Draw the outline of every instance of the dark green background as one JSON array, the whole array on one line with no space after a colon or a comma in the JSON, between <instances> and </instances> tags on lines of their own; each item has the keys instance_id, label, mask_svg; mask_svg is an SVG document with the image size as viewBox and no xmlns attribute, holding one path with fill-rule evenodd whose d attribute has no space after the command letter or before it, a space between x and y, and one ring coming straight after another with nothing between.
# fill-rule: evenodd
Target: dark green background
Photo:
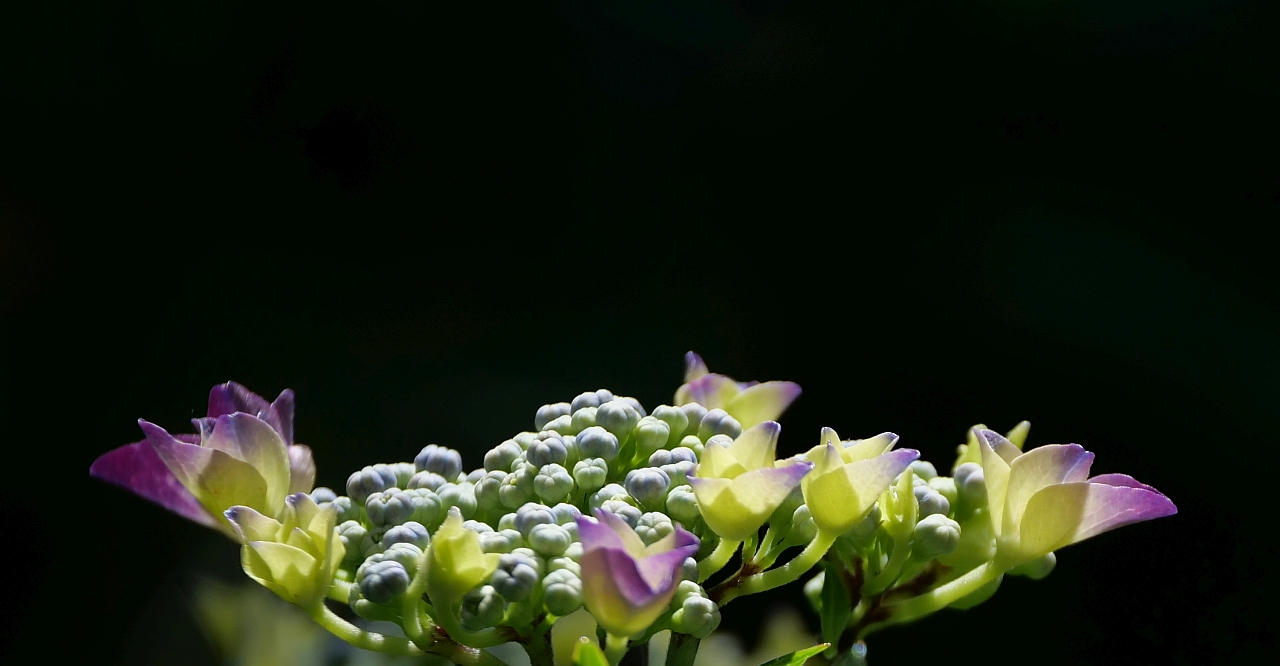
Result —
<instances>
[{"instance_id":1,"label":"dark green background","mask_svg":"<svg viewBox=\"0 0 1280 666\"><path fill-rule=\"evenodd\" d=\"M1079 442L1098 454L1098 472L1126 471L1168 493L1181 513L1063 550L1055 574L1038 584L1014 578L987 604L874 637L873 664L975 655L985 663L1237 663L1275 648L1273 527L1280 391L1280 288L1265 227L1280 220L1277 4L1268 0L840 2L530 2L504 6L396 1L369 3L11 3L0 9L0 319L4 529L10 564L0 634L5 663L32 655L24 642L37 631L65 635L64 652L86 663L207 665L212 659L186 611L198 575L238 576L233 544L86 476L98 454L139 438L138 416L176 430L203 411L207 387L232 378L268 395L290 386L298 392L298 438L314 447L323 484L340 485L357 466L407 458L432 441L462 448L473 467L484 449L529 426L536 406L604 386L653 406L671 398L688 348L738 379L795 379L806 391L783 421L786 454L812 446L823 424L854 437L892 429L942 467L973 422L1004 428L1031 419L1031 443ZM728 606L724 625L754 633L760 605Z\"/></svg>"}]
</instances>

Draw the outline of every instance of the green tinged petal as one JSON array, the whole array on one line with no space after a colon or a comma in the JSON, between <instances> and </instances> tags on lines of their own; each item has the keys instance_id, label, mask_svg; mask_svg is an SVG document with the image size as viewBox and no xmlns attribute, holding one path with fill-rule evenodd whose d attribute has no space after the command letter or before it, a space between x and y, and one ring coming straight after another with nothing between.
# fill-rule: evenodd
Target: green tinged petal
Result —
<instances>
[{"instance_id":1,"label":"green tinged petal","mask_svg":"<svg viewBox=\"0 0 1280 666\"><path fill-rule=\"evenodd\" d=\"M1006 438L1016 447L1020 450L1024 449L1026 439L1029 433L1030 425L1029 421L1024 420L1018 424L1006 434Z\"/></svg>"},{"instance_id":2,"label":"green tinged petal","mask_svg":"<svg viewBox=\"0 0 1280 666\"><path fill-rule=\"evenodd\" d=\"M280 507L288 493L291 480L289 457L287 447L276 431L269 424L255 416L243 413L234 413L217 418L211 433L203 439L202 445L207 448L224 452L248 464L260 474L266 485L266 499L268 507Z\"/></svg>"},{"instance_id":3,"label":"green tinged petal","mask_svg":"<svg viewBox=\"0 0 1280 666\"><path fill-rule=\"evenodd\" d=\"M998 535L1002 534L1003 517L1010 474L1010 463L990 446L986 439L972 429L971 446L975 440L981 454L981 460L987 490L988 504L990 512L992 525Z\"/></svg>"},{"instance_id":4,"label":"green tinged petal","mask_svg":"<svg viewBox=\"0 0 1280 666\"><path fill-rule=\"evenodd\" d=\"M242 547L242 565L247 574L263 585L291 603L302 605L314 592L311 575L315 570L317 561L312 555L298 548L284 544L269 542L251 542Z\"/></svg>"},{"instance_id":5,"label":"green tinged petal","mask_svg":"<svg viewBox=\"0 0 1280 666\"><path fill-rule=\"evenodd\" d=\"M484 553L480 546L478 533L464 527L460 512L455 508L450 509L448 517L436 533L424 556L427 565L428 593L434 604L446 607L458 602L465 593L490 577L497 568L501 555L497 553Z\"/></svg>"},{"instance_id":6,"label":"green tinged petal","mask_svg":"<svg viewBox=\"0 0 1280 666\"><path fill-rule=\"evenodd\" d=\"M800 387L795 383L783 381L769 381L745 389L725 401L723 408L746 429L764 422L776 420L800 394Z\"/></svg>"}]
</instances>

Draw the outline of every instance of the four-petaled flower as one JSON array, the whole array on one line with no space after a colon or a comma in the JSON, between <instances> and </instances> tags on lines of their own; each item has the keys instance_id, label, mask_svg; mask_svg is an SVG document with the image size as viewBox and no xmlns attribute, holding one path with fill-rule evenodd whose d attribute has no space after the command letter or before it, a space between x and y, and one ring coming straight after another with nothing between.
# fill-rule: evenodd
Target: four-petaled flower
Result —
<instances>
[{"instance_id":1,"label":"four-petaled flower","mask_svg":"<svg viewBox=\"0 0 1280 666\"><path fill-rule=\"evenodd\" d=\"M1178 509L1166 496L1126 475L1110 474L1088 477L1094 454L1075 444L1042 446L1025 453L994 431L979 429L974 433L979 444L992 524L997 538L996 565L1003 570L1035 559L1060 548L1125 525L1175 514Z\"/></svg>"},{"instance_id":2,"label":"four-petaled flower","mask_svg":"<svg viewBox=\"0 0 1280 666\"><path fill-rule=\"evenodd\" d=\"M801 393L799 385L789 381L747 382L738 382L727 376L710 372L700 356L691 351L686 354L685 383L677 389L674 399L676 406L696 402L709 409L723 409L746 429L763 422L777 419L782 413Z\"/></svg>"},{"instance_id":3,"label":"four-petaled flower","mask_svg":"<svg viewBox=\"0 0 1280 666\"><path fill-rule=\"evenodd\" d=\"M865 440L842 442L832 428L823 428L821 443L804 456L816 466L801 482L802 490L812 518L822 531L835 535L843 534L868 514L877 499L889 486L920 454L914 449L891 450L899 438L892 433L884 433Z\"/></svg>"},{"instance_id":4,"label":"four-petaled flower","mask_svg":"<svg viewBox=\"0 0 1280 666\"><path fill-rule=\"evenodd\" d=\"M698 551L699 540L677 524L673 532L647 546L625 520L615 514L596 509L596 519L580 515L576 519L583 548L581 562L583 603L600 626L614 636L625 637L642 632L666 611L676 591L683 562Z\"/></svg>"},{"instance_id":5,"label":"four-petaled flower","mask_svg":"<svg viewBox=\"0 0 1280 666\"><path fill-rule=\"evenodd\" d=\"M112 450L96 459L89 471L92 476L118 485L188 519L221 530L234 537L240 537L223 514L228 509L239 504L275 519L283 512L287 494L311 491L316 470L309 447L293 443L294 394L286 389L271 403L232 381L215 386L210 392L207 417L192 420L199 435L173 435L146 420L138 421L147 439Z\"/></svg>"},{"instance_id":6,"label":"four-petaled flower","mask_svg":"<svg viewBox=\"0 0 1280 666\"><path fill-rule=\"evenodd\" d=\"M711 529L725 539L740 541L756 531L791 492L813 466L811 462L791 460L775 462L777 442L781 425L772 421L766 421L748 429L728 445L713 440L707 443L698 466L688 480L694 491L702 516Z\"/></svg>"}]
</instances>

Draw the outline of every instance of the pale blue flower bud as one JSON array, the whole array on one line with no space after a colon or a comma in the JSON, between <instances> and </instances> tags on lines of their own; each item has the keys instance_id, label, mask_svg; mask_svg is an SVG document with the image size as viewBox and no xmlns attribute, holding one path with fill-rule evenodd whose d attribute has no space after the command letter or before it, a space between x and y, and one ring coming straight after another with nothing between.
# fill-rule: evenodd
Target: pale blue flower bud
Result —
<instances>
[{"instance_id":1,"label":"pale blue flower bud","mask_svg":"<svg viewBox=\"0 0 1280 666\"><path fill-rule=\"evenodd\" d=\"M571 469L582 457L578 448L576 435L572 434L562 434L560 438L565 447L566 453L566 461L562 465Z\"/></svg>"},{"instance_id":2,"label":"pale blue flower bud","mask_svg":"<svg viewBox=\"0 0 1280 666\"><path fill-rule=\"evenodd\" d=\"M561 402L544 405L537 410L534 421L534 430L540 431L546 429L547 424L561 416L571 415L573 410L571 404L566 402Z\"/></svg>"},{"instance_id":3,"label":"pale blue flower bud","mask_svg":"<svg viewBox=\"0 0 1280 666\"><path fill-rule=\"evenodd\" d=\"M410 582L410 577L406 569L400 562L392 560L382 560L361 566L357 574L357 581L363 598L378 604L389 605L398 600L408 587Z\"/></svg>"},{"instance_id":4,"label":"pale blue flower bud","mask_svg":"<svg viewBox=\"0 0 1280 666\"><path fill-rule=\"evenodd\" d=\"M582 514L577 506L566 503L560 503L551 508L551 511L555 517L557 524L563 525L572 524L576 524L576 517Z\"/></svg>"},{"instance_id":5,"label":"pale blue flower bud","mask_svg":"<svg viewBox=\"0 0 1280 666\"><path fill-rule=\"evenodd\" d=\"M526 600L542 576L542 563L537 557L525 553L520 549L511 553L501 555L498 566L492 575L490 583L497 592L508 601L515 602Z\"/></svg>"},{"instance_id":6,"label":"pale blue flower bud","mask_svg":"<svg viewBox=\"0 0 1280 666\"><path fill-rule=\"evenodd\" d=\"M418 471L430 471L438 474L450 481L456 481L463 470L461 455L458 451L445 447L432 444L423 448L415 458L414 463Z\"/></svg>"},{"instance_id":7,"label":"pale blue flower bud","mask_svg":"<svg viewBox=\"0 0 1280 666\"><path fill-rule=\"evenodd\" d=\"M958 491L959 499L966 505L974 508L983 506L986 501L986 493L985 476L981 466L975 463L964 463L955 470L953 478Z\"/></svg>"},{"instance_id":8,"label":"pale blue flower bud","mask_svg":"<svg viewBox=\"0 0 1280 666\"><path fill-rule=\"evenodd\" d=\"M649 512L641 515L635 528L636 533L646 545L651 545L674 531L674 525L671 518L663 513L655 512Z\"/></svg>"},{"instance_id":9,"label":"pale blue flower bud","mask_svg":"<svg viewBox=\"0 0 1280 666\"><path fill-rule=\"evenodd\" d=\"M544 594L544 602L548 611L553 615L563 617L579 609L582 605L582 583L579 575L567 569L560 569L549 572L543 580Z\"/></svg>"},{"instance_id":10,"label":"pale blue flower bud","mask_svg":"<svg viewBox=\"0 0 1280 666\"><path fill-rule=\"evenodd\" d=\"M534 479L535 494L540 498L549 503L559 502L568 496L574 487L574 479L564 467L555 463L550 463L540 468Z\"/></svg>"},{"instance_id":11,"label":"pale blue flower bud","mask_svg":"<svg viewBox=\"0 0 1280 666\"><path fill-rule=\"evenodd\" d=\"M390 465L396 475L397 481L397 487L403 488L407 488L410 480L417 473L417 469L413 463L399 462Z\"/></svg>"},{"instance_id":12,"label":"pale blue flower bud","mask_svg":"<svg viewBox=\"0 0 1280 666\"><path fill-rule=\"evenodd\" d=\"M687 485L680 485L671 489L666 498L666 513L674 519L687 526L692 525L700 515L696 499L691 486Z\"/></svg>"},{"instance_id":13,"label":"pale blue flower bud","mask_svg":"<svg viewBox=\"0 0 1280 666\"><path fill-rule=\"evenodd\" d=\"M935 466L931 463L927 461L918 459L909 464L914 473L914 477L922 480L926 482L938 476Z\"/></svg>"},{"instance_id":14,"label":"pale blue flower bud","mask_svg":"<svg viewBox=\"0 0 1280 666\"><path fill-rule=\"evenodd\" d=\"M728 436L731 440L737 438L742 432L742 427L738 421L724 410L717 408L707 412L700 423L698 431L698 437L705 442L713 435L720 434Z\"/></svg>"},{"instance_id":15,"label":"pale blue flower bud","mask_svg":"<svg viewBox=\"0 0 1280 666\"><path fill-rule=\"evenodd\" d=\"M597 426L597 407L585 407L574 412L571 418L571 425L570 430L580 434L588 428Z\"/></svg>"},{"instance_id":16,"label":"pale blue flower bud","mask_svg":"<svg viewBox=\"0 0 1280 666\"><path fill-rule=\"evenodd\" d=\"M549 431L554 431L563 435L577 434L577 430L573 425L573 420L571 414L564 414L546 423L543 429Z\"/></svg>"},{"instance_id":17,"label":"pale blue flower bud","mask_svg":"<svg viewBox=\"0 0 1280 666\"><path fill-rule=\"evenodd\" d=\"M585 408L594 408L600 406L600 399L595 392L585 392L575 397L571 403L571 413L575 414L579 411Z\"/></svg>"},{"instance_id":18,"label":"pale blue flower bud","mask_svg":"<svg viewBox=\"0 0 1280 666\"><path fill-rule=\"evenodd\" d=\"M493 527L483 521L473 520L465 520L462 524L463 528L479 534L493 533L495 531Z\"/></svg>"},{"instance_id":19,"label":"pale blue flower bud","mask_svg":"<svg viewBox=\"0 0 1280 666\"><path fill-rule=\"evenodd\" d=\"M703 441L696 435L687 435L679 443L679 447L687 448L693 451L697 456L701 456L705 447Z\"/></svg>"},{"instance_id":20,"label":"pale blue flower bud","mask_svg":"<svg viewBox=\"0 0 1280 666\"><path fill-rule=\"evenodd\" d=\"M567 555L563 556L551 558L546 561L546 568L548 572L564 569L574 572L575 575L580 577L581 573L581 567L579 563Z\"/></svg>"},{"instance_id":21,"label":"pale blue flower bud","mask_svg":"<svg viewBox=\"0 0 1280 666\"><path fill-rule=\"evenodd\" d=\"M463 598L460 612L464 628L470 631L477 631L494 626L501 622L505 614L506 604L504 600L492 586L485 585L468 592Z\"/></svg>"},{"instance_id":22,"label":"pale blue flower bud","mask_svg":"<svg viewBox=\"0 0 1280 666\"><path fill-rule=\"evenodd\" d=\"M599 406L616 399L613 393L606 389L599 389L595 391Z\"/></svg>"},{"instance_id":23,"label":"pale blue flower bud","mask_svg":"<svg viewBox=\"0 0 1280 666\"><path fill-rule=\"evenodd\" d=\"M429 527L434 526L444 518L447 508L443 506L439 496L431 490L423 488L402 491L411 499L413 510L412 515L406 520L412 520Z\"/></svg>"},{"instance_id":24,"label":"pale blue flower bud","mask_svg":"<svg viewBox=\"0 0 1280 666\"><path fill-rule=\"evenodd\" d=\"M802 504L793 511L790 530L787 536L787 541L798 545L810 543L817 535L818 529L811 516L809 506Z\"/></svg>"},{"instance_id":25,"label":"pale blue flower bud","mask_svg":"<svg viewBox=\"0 0 1280 666\"><path fill-rule=\"evenodd\" d=\"M917 523L914 532L912 552L916 558L924 560L949 554L955 551L959 543L961 532L960 524L942 514L934 514L925 517Z\"/></svg>"},{"instance_id":26,"label":"pale blue flower bud","mask_svg":"<svg viewBox=\"0 0 1280 666\"><path fill-rule=\"evenodd\" d=\"M509 553L518 548L525 547L525 542L520 533L513 529L503 529L498 531L490 531L480 536L480 548L487 553Z\"/></svg>"},{"instance_id":27,"label":"pale blue flower bud","mask_svg":"<svg viewBox=\"0 0 1280 666\"><path fill-rule=\"evenodd\" d=\"M487 471L509 471L513 462L520 458L524 452L523 448L513 440L506 440L487 452L484 457L484 466Z\"/></svg>"},{"instance_id":28,"label":"pale blue flower bud","mask_svg":"<svg viewBox=\"0 0 1280 666\"><path fill-rule=\"evenodd\" d=\"M663 465L659 468L669 477L671 485L683 485L687 483L687 479L691 476L696 466L696 463L683 460L670 464Z\"/></svg>"},{"instance_id":29,"label":"pale blue flower bud","mask_svg":"<svg viewBox=\"0 0 1280 666\"><path fill-rule=\"evenodd\" d=\"M564 465L567 459L567 451L563 441L558 435L553 435L533 443L526 453L526 461L540 468L551 464Z\"/></svg>"},{"instance_id":30,"label":"pale blue flower bud","mask_svg":"<svg viewBox=\"0 0 1280 666\"><path fill-rule=\"evenodd\" d=\"M603 404L597 408L596 417L597 425L612 433L620 441L625 440L637 425L641 417L637 411L628 404L619 400Z\"/></svg>"},{"instance_id":31,"label":"pale blue flower bud","mask_svg":"<svg viewBox=\"0 0 1280 666\"><path fill-rule=\"evenodd\" d=\"M576 485L583 490L589 492L597 490L603 486L607 478L608 472L608 462L601 458L588 458L575 463L573 470L573 475Z\"/></svg>"},{"instance_id":32,"label":"pale blue flower bud","mask_svg":"<svg viewBox=\"0 0 1280 666\"><path fill-rule=\"evenodd\" d=\"M601 426L592 426L581 431L577 437L577 444L580 454L585 458L601 458L607 461L611 461L617 456L619 447L619 438Z\"/></svg>"},{"instance_id":33,"label":"pale blue flower bud","mask_svg":"<svg viewBox=\"0 0 1280 666\"><path fill-rule=\"evenodd\" d=\"M353 503L363 507L368 496L373 493L382 491L396 486L397 482L396 474L390 466L383 464L367 466L349 477L346 485L347 493Z\"/></svg>"},{"instance_id":34,"label":"pale blue flower bud","mask_svg":"<svg viewBox=\"0 0 1280 666\"><path fill-rule=\"evenodd\" d=\"M409 489L425 489L433 491L437 490L442 486L450 482L442 476L434 472L426 471L417 472L410 478L406 487Z\"/></svg>"},{"instance_id":35,"label":"pale blue flower bud","mask_svg":"<svg viewBox=\"0 0 1280 666\"><path fill-rule=\"evenodd\" d=\"M614 396L614 402L623 402L637 412L640 418L647 417L648 413L643 407L641 403L636 398L628 396Z\"/></svg>"},{"instance_id":36,"label":"pale blue flower bud","mask_svg":"<svg viewBox=\"0 0 1280 666\"><path fill-rule=\"evenodd\" d=\"M1040 557L1011 568L1008 573L1027 577L1033 580L1040 580L1048 576L1056 566L1056 556L1052 551Z\"/></svg>"},{"instance_id":37,"label":"pale blue flower bud","mask_svg":"<svg viewBox=\"0 0 1280 666\"><path fill-rule=\"evenodd\" d=\"M697 595L687 595L679 608L674 611L671 618L673 631L689 634L701 639L710 635L718 626L722 616L717 605L706 597Z\"/></svg>"},{"instance_id":38,"label":"pale blue flower bud","mask_svg":"<svg viewBox=\"0 0 1280 666\"><path fill-rule=\"evenodd\" d=\"M649 467L629 471L624 481L624 486L629 494L645 506L656 507L661 507L667 491L671 485L671 480L668 474L659 468Z\"/></svg>"},{"instance_id":39,"label":"pale blue flower bud","mask_svg":"<svg viewBox=\"0 0 1280 666\"><path fill-rule=\"evenodd\" d=\"M464 482L460 484L447 484L439 488L436 492L440 500L442 512L447 512L450 507L457 507L464 518L469 518L474 515L478 507L478 503L474 495L474 486Z\"/></svg>"},{"instance_id":40,"label":"pale blue flower bud","mask_svg":"<svg viewBox=\"0 0 1280 666\"><path fill-rule=\"evenodd\" d=\"M376 526L367 531L364 537L360 542L359 551L362 557L367 558L381 553L385 550L385 546L380 542L385 533L391 527L380 526Z\"/></svg>"},{"instance_id":41,"label":"pale blue flower bud","mask_svg":"<svg viewBox=\"0 0 1280 666\"><path fill-rule=\"evenodd\" d=\"M600 508L604 511L615 514L624 520L634 529L638 524L639 519L641 515L641 510L624 500L612 499L604 502Z\"/></svg>"},{"instance_id":42,"label":"pale blue flower bud","mask_svg":"<svg viewBox=\"0 0 1280 666\"><path fill-rule=\"evenodd\" d=\"M655 451L664 449L668 442L670 435L670 427L666 422L651 416L641 418L635 429L637 455L642 457L651 455Z\"/></svg>"},{"instance_id":43,"label":"pale blue flower bud","mask_svg":"<svg viewBox=\"0 0 1280 666\"><path fill-rule=\"evenodd\" d=\"M541 504L530 502L521 506L514 514L514 527L524 538L528 539L530 532L536 525L545 524L557 524L556 516L550 508Z\"/></svg>"},{"instance_id":44,"label":"pale blue flower bud","mask_svg":"<svg viewBox=\"0 0 1280 666\"><path fill-rule=\"evenodd\" d=\"M946 498L928 485L915 485L913 490L918 506L918 516L921 518L932 515L946 515L950 513L950 503Z\"/></svg>"},{"instance_id":45,"label":"pale blue flower bud","mask_svg":"<svg viewBox=\"0 0 1280 666\"><path fill-rule=\"evenodd\" d=\"M725 447L729 447L732 445L734 438L724 434L714 434L704 440L706 444L717 444Z\"/></svg>"},{"instance_id":46,"label":"pale blue flower bud","mask_svg":"<svg viewBox=\"0 0 1280 666\"><path fill-rule=\"evenodd\" d=\"M950 506L956 506L958 495L958 489L953 478L941 476L937 476L928 481L928 486L946 498Z\"/></svg>"},{"instance_id":47,"label":"pale blue flower bud","mask_svg":"<svg viewBox=\"0 0 1280 666\"><path fill-rule=\"evenodd\" d=\"M569 558L575 562L580 562L584 552L584 545L579 541L575 541L566 550L563 556Z\"/></svg>"},{"instance_id":48,"label":"pale blue flower bud","mask_svg":"<svg viewBox=\"0 0 1280 666\"><path fill-rule=\"evenodd\" d=\"M684 446L679 446L668 450L655 451L650 457L649 462L649 466L661 466L673 464L684 461L697 464L698 458L695 452L692 448Z\"/></svg>"},{"instance_id":49,"label":"pale blue flower bud","mask_svg":"<svg viewBox=\"0 0 1280 666\"><path fill-rule=\"evenodd\" d=\"M339 524L336 529L340 540L345 548L344 555L344 562L353 564L363 559L363 542L369 531L358 522L353 520L348 520Z\"/></svg>"},{"instance_id":50,"label":"pale blue flower bud","mask_svg":"<svg viewBox=\"0 0 1280 666\"><path fill-rule=\"evenodd\" d=\"M415 510L412 498L399 488L391 488L386 490L370 494L366 501L365 510L371 524L379 526L390 526L402 524L412 518Z\"/></svg>"},{"instance_id":51,"label":"pale blue flower bud","mask_svg":"<svg viewBox=\"0 0 1280 666\"><path fill-rule=\"evenodd\" d=\"M400 542L390 545L382 554L375 556L380 558L384 561L396 561L401 563L405 568L410 577L414 576L416 572L419 560L423 551L417 546L410 543Z\"/></svg>"},{"instance_id":52,"label":"pale blue flower bud","mask_svg":"<svg viewBox=\"0 0 1280 666\"><path fill-rule=\"evenodd\" d=\"M527 449L534 441L537 441L537 432L529 432L527 431L516 434L511 440L515 442L521 447L522 451Z\"/></svg>"},{"instance_id":53,"label":"pale blue flower bud","mask_svg":"<svg viewBox=\"0 0 1280 666\"><path fill-rule=\"evenodd\" d=\"M334 501L337 497L336 493L331 489L326 487L316 487L310 494L311 499L317 504L329 503Z\"/></svg>"},{"instance_id":54,"label":"pale blue flower bud","mask_svg":"<svg viewBox=\"0 0 1280 666\"><path fill-rule=\"evenodd\" d=\"M336 519L338 523L345 522L351 520L359 522L364 519L363 510L363 504L355 505L349 496L339 496L331 502L337 512Z\"/></svg>"},{"instance_id":55,"label":"pale blue flower bud","mask_svg":"<svg viewBox=\"0 0 1280 666\"><path fill-rule=\"evenodd\" d=\"M534 498L534 481L537 469L525 464L518 469L507 475L499 489L499 498L502 505L510 509L516 509Z\"/></svg>"},{"instance_id":56,"label":"pale blue flower bud","mask_svg":"<svg viewBox=\"0 0 1280 666\"><path fill-rule=\"evenodd\" d=\"M556 524L540 524L534 526L530 531L527 540L531 549L545 557L561 556L572 542L572 537L564 527Z\"/></svg>"},{"instance_id":57,"label":"pale blue flower bud","mask_svg":"<svg viewBox=\"0 0 1280 666\"><path fill-rule=\"evenodd\" d=\"M660 405L654 409L652 416L668 424L669 428L669 436L668 443L663 446L668 446L677 442L685 435L689 427L689 416L679 408L666 405Z\"/></svg>"},{"instance_id":58,"label":"pale blue flower bud","mask_svg":"<svg viewBox=\"0 0 1280 666\"><path fill-rule=\"evenodd\" d=\"M681 405L679 408L684 414L688 424L684 431L680 434L681 438L693 435L697 435L702 421L708 412L706 408L697 402Z\"/></svg>"},{"instance_id":59,"label":"pale blue flower bud","mask_svg":"<svg viewBox=\"0 0 1280 666\"><path fill-rule=\"evenodd\" d=\"M381 546L385 549L396 543L410 543L421 549L426 549L430 543L430 536L426 527L415 521L409 521L403 524L392 527L383 534L380 540Z\"/></svg>"},{"instance_id":60,"label":"pale blue flower bud","mask_svg":"<svg viewBox=\"0 0 1280 666\"><path fill-rule=\"evenodd\" d=\"M477 468L467 473L465 476L461 477L460 483L465 482L473 485L483 478L487 472L482 468Z\"/></svg>"},{"instance_id":61,"label":"pale blue flower bud","mask_svg":"<svg viewBox=\"0 0 1280 666\"><path fill-rule=\"evenodd\" d=\"M599 508L607 501L612 500L625 500L630 499L630 495L626 491L624 487L616 483L611 483L598 490L588 498L588 508L592 510Z\"/></svg>"},{"instance_id":62,"label":"pale blue flower bud","mask_svg":"<svg viewBox=\"0 0 1280 666\"><path fill-rule=\"evenodd\" d=\"M680 575L681 581L696 582L698 577L698 569L697 560L692 557L687 557L681 565Z\"/></svg>"}]
</instances>

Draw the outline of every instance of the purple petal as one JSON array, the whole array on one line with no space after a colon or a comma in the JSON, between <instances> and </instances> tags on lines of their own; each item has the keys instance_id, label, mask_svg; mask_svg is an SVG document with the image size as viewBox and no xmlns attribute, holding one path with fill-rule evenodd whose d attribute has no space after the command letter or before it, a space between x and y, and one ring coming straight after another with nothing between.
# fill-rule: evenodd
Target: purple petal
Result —
<instances>
[{"instance_id":1,"label":"purple petal","mask_svg":"<svg viewBox=\"0 0 1280 666\"><path fill-rule=\"evenodd\" d=\"M316 468L313 456L310 448L304 445L294 444L288 446L288 450L290 474L289 493L310 492L314 487Z\"/></svg>"},{"instance_id":2,"label":"purple petal","mask_svg":"<svg viewBox=\"0 0 1280 666\"><path fill-rule=\"evenodd\" d=\"M689 382L707 374L708 369L701 356L692 351L688 351L685 356L685 382Z\"/></svg>"},{"instance_id":3,"label":"purple petal","mask_svg":"<svg viewBox=\"0 0 1280 666\"><path fill-rule=\"evenodd\" d=\"M1012 461L1023 453L1005 437L994 431L987 429L976 429L977 436L982 438L985 443L1007 463L1012 463Z\"/></svg>"},{"instance_id":4,"label":"purple petal","mask_svg":"<svg viewBox=\"0 0 1280 666\"><path fill-rule=\"evenodd\" d=\"M654 602L656 598L674 588L680 565L686 556L684 550L672 551L646 559L654 562L641 571L639 563L626 552L619 549L598 549L583 554L581 562L585 586L587 577L600 578L603 571L603 585L611 587L629 609L641 609ZM673 566L669 562L674 554L680 556ZM666 569L661 568L661 564L668 564Z\"/></svg>"},{"instance_id":5,"label":"purple petal","mask_svg":"<svg viewBox=\"0 0 1280 666\"><path fill-rule=\"evenodd\" d=\"M1083 482L1050 486L1035 494L1028 503L1021 525L1022 549L1034 556L1069 545L1125 525L1175 514L1178 510L1169 499L1160 493L1129 486Z\"/></svg>"},{"instance_id":6,"label":"purple petal","mask_svg":"<svg viewBox=\"0 0 1280 666\"><path fill-rule=\"evenodd\" d=\"M145 440L117 448L98 457L90 467L90 475L128 490L181 516L197 523L211 527L220 527L217 522L171 472L150 444Z\"/></svg>"},{"instance_id":7,"label":"purple petal","mask_svg":"<svg viewBox=\"0 0 1280 666\"><path fill-rule=\"evenodd\" d=\"M1004 522L1003 531L1007 531L1021 522L1023 511L1031 497L1042 489L1052 485L1084 481L1087 477L1095 455L1076 444L1064 445L1047 445L1036 448L1017 457L1012 461L1006 493L1005 511L1002 517Z\"/></svg>"},{"instance_id":8,"label":"purple petal","mask_svg":"<svg viewBox=\"0 0 1280 666\"><path fill-rule=\"evenodd\" d=\"M733 379L723 375L713 373L709 373L688 382L677 390L677 403L696 402L710 409L721 408L728 399L739 392L739 386Z\"/></svg>"},{"instance_id":9,"label":"purple petal","mask_svg":"<svg viewBox=\"0 0 1280 666\"><path fill-rule=\"evenodd\" d=\"M579 529L579 539L583 546L584 552L602 548L613 548L625 551L626 545L615 529L602 520L598 520L584 515L574 517Z\"/></svg>"},{"instance_id":10,"label":"purple petal","mask_svg":"<svg viewBox=\"0 0 1280 666\"><path fill-rule=\"evenodd\" d=\"M1151 492L1159 492L1153 487L1142 483L1130 476L1122 474L1106 474L1093 477L1087 480L1091 483L1144 489Z\"/></svg>"},{"instance_id":11,"label":"purple petal","mask_svg":"<svg viewBox=\"0 0 1280 666\"><path fill-rule=\"evenodd\" d=\"M246 413L258 416L271 410L272 406L265 399L236 382L228 382L215 386L210 390L207 416L213 418L238 412Z\"/></svg>"}]
</instances>

